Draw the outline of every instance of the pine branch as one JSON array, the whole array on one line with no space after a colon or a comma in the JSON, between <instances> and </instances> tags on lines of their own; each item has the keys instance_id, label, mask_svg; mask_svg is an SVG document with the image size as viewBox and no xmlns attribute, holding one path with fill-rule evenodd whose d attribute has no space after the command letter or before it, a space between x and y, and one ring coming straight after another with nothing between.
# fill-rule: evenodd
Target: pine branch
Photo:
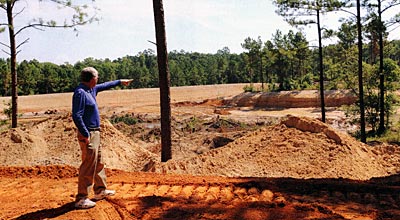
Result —
<instances>
[{"instance_id":1,"label":"pine branch","mask_svg":"<svg viewBox=\"0 0 400 220\"><path fill-rule=\"evenodd\" d=\"M16 47L16 49L17 49L21 46L26 43L31 39L29 38L28 38L25 40Z\"/></svg>"},{"instance_id":2,"label":"pine branch","mask_svg":"<svg viewBox=\"0 0 400 220\"><path fill-rule=\"evenodd\" d=\"M8 48L10 48L10 46L4 43L0 42L0 44Z\"/></svg>"},{"instance_id":3,"label":"pine branch","mask_svg":"<svg viewBox=\"0 0 400 220\"><path fill-rule=\"evenodd\" d=\"M36 23L30 24L26 26L23 27L16 32L15 35L16 36L24 30L29 28L33 28L44 31L44 29L40 29L40 27L49 28L71 28L82 25L86 24L90 21L83 21L78 23L72 24L66 25L68 24L61 25L51 24Z\"/></svg>"}]
</instances>

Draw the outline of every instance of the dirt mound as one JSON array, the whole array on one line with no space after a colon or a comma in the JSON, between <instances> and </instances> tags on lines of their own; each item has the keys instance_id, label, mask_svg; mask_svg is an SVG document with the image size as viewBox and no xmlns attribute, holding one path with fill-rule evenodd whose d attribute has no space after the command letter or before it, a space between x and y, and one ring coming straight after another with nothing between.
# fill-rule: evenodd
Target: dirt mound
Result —
<instances>
[{"instance_id":1,"label":"dirt mound","mask_svg":"<svg viewBox=\"0 0 400 220\"><path fill-rule=\"evenodd\" d=\"M158 146L152 153L141 145L142 141L129 138L123 134L104 118L102 125L102 143L105 162L108 168L129 171L143 171L150 170L154 172L200 175L211 175L233 177L282 177L305 178L346 178L362 180L394 174L400 170L399 148L391 146L372 147L361 143L346 134L338 132L318 120L304 117L289 116L278 125L264 127L234 140L230 139L217 148L200 152L175 157L166 163L161 163L158 155L159 149L159 143L151 146ZM0 157L0 166L70 165L77 168L80 164L80 152L75 136L76 130L69 114L50 117L44 120L35 122L28 126L10 130L0 134L0 151L4 156ZM177 143L172 147L175 155L188 150L180 148L191 146ZM195 136L190 136L194 144Z\"/></svg>"},{"instance_id":2,"label":"dirt mound","mask_svg":"<svg viewBox=\"0 0 400 220\"><path fill-rule=\"evenodd\" d=\"M152 170L156 172L167 173L177 173L197 175L211 175L235 177L282 177L305 178L345 178L363 180L369 179L373 177L390 175L399 170L393 170L394 164L388 164L385 158L390 157L396 157L391 161L399 164L398 150L397 155L380 154L372 147L363 144L345 134L337 132L325 124L315 119L290 116L279 125L265 127L236 140L223 147L209 151L199 156L178 161L171 160L164 164L157 164Z\"/></svg>"},{"instance_id":3,"label":"dirt mound","mask_svg":"<svg viewBox=\"0 0 400 220\"><path fill-rule=\"evenodd\" d=\"M81 152L76 137L76 129L70 114L65 114L61 116L52 116L43 120L34 122L23 127L9 130L0 134L0 152L2 152L0 159L0 166L25 166L48 165L69 165L77 167L81 164ZM150 162L157 160L157 156L144 149L132 140L113 127L108 121L102 118L102 143L105 163L111 168L132 171L140 171Z\"/></svg>"}]
</instances>

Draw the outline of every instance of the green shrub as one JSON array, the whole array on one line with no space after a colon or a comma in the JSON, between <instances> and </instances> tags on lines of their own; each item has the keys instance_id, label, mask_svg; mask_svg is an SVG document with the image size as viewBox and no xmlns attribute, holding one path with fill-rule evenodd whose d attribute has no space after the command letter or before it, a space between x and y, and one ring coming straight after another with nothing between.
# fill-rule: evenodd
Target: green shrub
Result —
<instances>
[{"instance_id":1,"label":"green shrub","mask_svg":"<svg viewBox=\"0 0 400 220\"><path fill-rule=\"evenodd\" d=\"M122 122L128 125L133 125L138 123L139 121L139 119L129 114L126 114L122 116L112 116L110 120L111 123L115 124L121 122Z\"/></svg>"}]
</instances>

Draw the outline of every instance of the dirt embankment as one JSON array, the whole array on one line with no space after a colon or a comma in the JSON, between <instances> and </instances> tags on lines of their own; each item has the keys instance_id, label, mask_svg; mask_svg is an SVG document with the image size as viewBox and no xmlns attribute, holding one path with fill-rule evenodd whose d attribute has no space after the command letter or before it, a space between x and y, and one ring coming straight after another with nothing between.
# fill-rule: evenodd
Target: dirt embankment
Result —
<instances>
[{"instance_id":1,"label":"dirt embankment","mask_svg":"<svg viewBox=\"0 0 400 220\"><path fill-rule=\"evenodd\" d=\"M302 91L283 91L279 92L257 93L253 93L247 92L236 96L231 99L227 100L227 104L232 106L245 107L268 108L305 108L314 107L316 108L321 106L321 99L319 91L315 90L306 90ZM344 105L349 105L354 103L358 99L351 91L345 90L340 91L332 90L330 91L326 91L324 95L324 101L326 107L338 107Z\"/></svg>"}]
</instances>

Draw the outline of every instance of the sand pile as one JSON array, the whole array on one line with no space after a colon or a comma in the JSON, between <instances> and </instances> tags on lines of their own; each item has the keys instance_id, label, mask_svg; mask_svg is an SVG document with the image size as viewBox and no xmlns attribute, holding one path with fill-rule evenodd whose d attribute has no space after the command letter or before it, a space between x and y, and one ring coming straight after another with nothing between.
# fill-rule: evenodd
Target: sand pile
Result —
<instances>
[{"instance_id":1,"label":"sand pile","mask_svg":"<svg viewBox=\"0 0 400 220\"><path fill-rule=\"evenodd\" d=\"M250 133L222 147L208 151L197 156L175 160L171 160L166 163L161 163L159 155L150 152L141 146L141 141L127 137L110 124L106 119L102 117L102 139L104 160L108 168L119 169L129 171L149 171L163 173L170 173L200 175L212 175L234 177L282 177L305 178L347 178L364 180L373 177L386 176L400 171L400 150L392 146L384 146L374 147L363 144L346 134L338 132L325 124L315 119L289 116L278 125L266 126L259 130ZM80 166L80 149L75 137L76 130L69 114L56 116L32 123L31 125L3 132L0 135L0 166L69 165L76 167Z\"/></svg>"},{"instance_id":2,"label":"sand pile","mask_svg":"<svg viewBox=\"0 0 400 220\"><path fill-rule=\"evenodd\" d=\"M70 114L65 115L53 117L36 122L28 126L23 127L6 131L0 134L0 166L29 166L57 164L60 165L69 165L77 167L81 164L81 152L76 137L76 129ZM157 155L153 154L139 146L135 141L125 136L111 125L106 119L102 118L102 149L105 163L107 167L129 171L140 171L151 161L156 160Z\"/></svg>"},{"instance_id":3,"label":"sand pile","mask_svg":"<svg viewBox=\"0 0 400 220\"><path fill-rule=\"evenodd\" d=\"M290 116L278 125L263 128L239 139L221 148L209 151L197 157L177 161L171 160L164 164L159 164L152 169L156 172L189 174L198 175L213 175L235 177L282 177L305 178L346 178L364 180L373 177L390 175L397 172L400 164L399 156L399 150L392 147L388 152L382 147L378 149L361 143L346 134L337 132L325 124L315 119Z\"/></svg>"}]
</instances>

